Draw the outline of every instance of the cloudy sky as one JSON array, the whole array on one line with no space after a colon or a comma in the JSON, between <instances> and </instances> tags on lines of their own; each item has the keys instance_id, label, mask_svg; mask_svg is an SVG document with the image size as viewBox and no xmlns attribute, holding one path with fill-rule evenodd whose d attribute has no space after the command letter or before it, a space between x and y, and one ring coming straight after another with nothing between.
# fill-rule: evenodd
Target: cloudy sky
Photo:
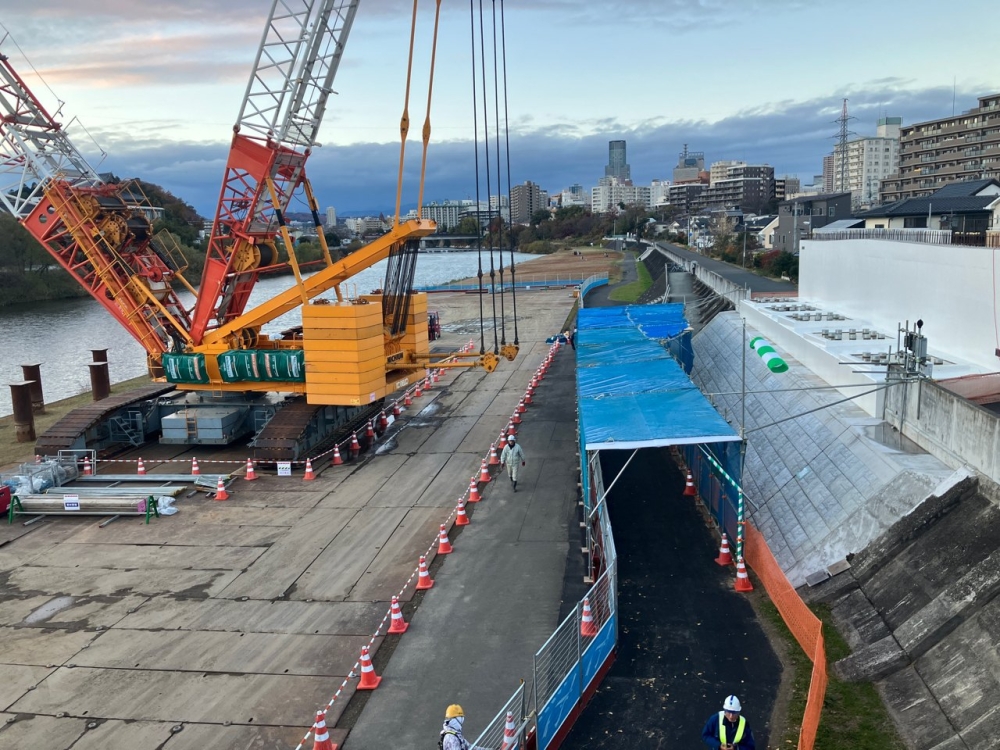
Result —
<instances>
[{"instance_id":1,"label":"cloudy sky","mask_svg":"<svg viewBox=\"0 0 1000 750\"><path fill-rule=\"evenodd\" d=\"M999 18L994 0L961 0L963 23L956 23L942 4L923 0L825 3L789 0L505 0L511 176L514 183L530 179L553 193L577 181L589 188L603 174L608 140L625 138L634 181L669 178L682 145L705 152L708 160L737 159L774 164L778 174L796 174L809 183L832 145L842 99L848 97L853 132L872 135L879 114L902 116L907 123L940 117L975 106L977 96L1000 90L1000 57L986 52L975 29L979 18L987 28ZM9 38L0 46L49 106L60 100L74 141L101 169L162 184L208 216L213 214L229 140L272 0L0 0L0 19L20 49ZM362 0L321 132L322 145L311 158L309 171L322 206L336 206L340 215L391 210L394 203L411 2L407 0ZM443 0L425 200L445 200L475 196L469 2ZM433 1L420 0L411 117L415 134L423 123ZM409 158L404 206L416 204L415 158ZM495 0L482 0L488 23ZM419 157L418 143L411 139L408 156ZM20 51L45 81L39 83Z\"/></svg>"}]
</instances>

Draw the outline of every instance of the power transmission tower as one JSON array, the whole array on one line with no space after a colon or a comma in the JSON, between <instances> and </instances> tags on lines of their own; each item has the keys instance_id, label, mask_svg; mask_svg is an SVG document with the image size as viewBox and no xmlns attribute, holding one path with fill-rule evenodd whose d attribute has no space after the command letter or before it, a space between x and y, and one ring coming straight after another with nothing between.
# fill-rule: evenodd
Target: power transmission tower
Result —
<instances>
[{"instance_id":1,"label":"power transmission tower","mask_svg":"<svg viewBox=\"0 0 1000 750\"><path fill-rule=\"evenodd\" d=\"M858 135L849 129L847 123L858 118L848 115L848 99L844 97L843 101L841 117L834 121L839 127L839 133L833 137L838 139L837 149L839 149L840 164L839 165L839 191L845 191L849 190L848 183L848 171L847 167L848 157L848 140L851 135ZM835 183L834 190L838 189Z\"/></svg>"}]
</instances>

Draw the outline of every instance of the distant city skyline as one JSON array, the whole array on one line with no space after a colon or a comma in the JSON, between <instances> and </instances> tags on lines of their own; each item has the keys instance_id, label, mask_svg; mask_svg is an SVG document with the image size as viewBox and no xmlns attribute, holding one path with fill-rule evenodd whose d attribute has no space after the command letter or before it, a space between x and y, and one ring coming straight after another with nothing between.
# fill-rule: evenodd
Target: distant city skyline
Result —
<instances>
[{"instance_id":1,"label":"distant city skyline","mask_svg":"<svg viewBox=\"0 0 1000 750\"><path fill-rule=\"evenodd\" d=\"M853 131L872 136L880 115L901 116L904 124L946 116L976 106L976 97L1000 91L1000 61L964 40L964 30L944 23L935 32L934 49L920 55L912 40L926 38L926 21L938 8L927 0L847 6L832 14L826 6L763 0L753 2L614 0L600 8L567 0L505 2L512 184L531 180L553 194L577 182L590 189L604 173L610 140L627 140L632 179L637 185L668 178L684 143L706 154L706 162L727 159L774 165L776 173L798 175L805 185L822 169L822 156L831 152L842 97L849 97ZM79 120L68 131L98 169L157 182L209 217L214 211L231 132L270 4L267 0L166 0L142 8L144 22L137 27L126 0L40 0L4 14L3 23L51 88L40 85L9 40L2 47L49 106ZM362 1L320 137L323 143L310 160L310 174L321 204L336 206L339 214L388 211L394 201L410 4L397 0ZM425 201L474 198L467 10L444 3L442 18ZM433 2L421 6L410 117L413 124L423 122L427 41ZM591 51L640 59L640 73L624 76L617 65L585 65ZM412 190L404 193L404 205L415 205L419 147L412 137L406 164ZM986 0L967 0L964 14L985 19L996 12ZM824 45L848 39L852 52L833 63ZM541 60L563 60L566 65L539 67ZM677 50L709 50L695 59Z\"/></svg>"}]
</instances>

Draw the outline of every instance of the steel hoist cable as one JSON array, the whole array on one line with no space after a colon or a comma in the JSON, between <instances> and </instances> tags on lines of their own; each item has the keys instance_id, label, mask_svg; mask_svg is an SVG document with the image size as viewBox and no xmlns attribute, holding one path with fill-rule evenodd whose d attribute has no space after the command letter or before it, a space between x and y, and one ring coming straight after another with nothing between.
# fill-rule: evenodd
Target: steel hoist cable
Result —
<instances>
[{"instance_id":1,"label":"steel hoist cable","mask_svg":"<svg viewBox=\"0 0 1000 750\"><path fill-rule=\"evenodd\" d=\"M504 107L504 127L508 198L508 211L512 211L510 164L509 131L506 54L505 31L505 16L503 0L500 0L501 16L501 42L503 73ZM510 268L512 305L514 329L514 344L519 345L516 299L516 286L513 237L512 224L508 234L508 239L510 243ZM501 258L502 256L503 248L501 243Z\"/></svg>"},{"instance_id":2,"label":"steel hoist cable","mask_svg":"<svg viewBox=\"0 0 1000 750\"><path fill-rule=\"evenodd\" d=\"M480 204L480 189L478 135L477 82L475 59L476 55L475 0L470 0L470 12L472 76L472 89L474 140L474 165L476 188L476 198L477 212ZM485 336L483 298L484 291L483 283L482 241L481 231L477 233L476 241L478 261L478 290L480 314L480 355L485 354Z\"/></svg>"},{"instance_id":3,"label":"steel hoist cable","mask_svg":"<svg viewBox=\"0 0 1000 750\"><path fill-rule=\"evenodd\" d=\"M480 64L480 71L482 79L482 90L484 98L483 114L484 118L484 152L485 180L488 198L491 184L489 134L489 124L486 74L485 43L483 12L483 1L479 0ZM499 354L499 343L497 327L496 280L493 239L491 233L489 245L491 292L493 315L494 354ZM491 216L491 209L487 208L488 220ZM478 195L477 190L477 211L479 210Z\"/></svg>"},{"instance_id":4,"label":"steel hoist cable","mask_svg":"<svg viewBox=\"0 0 1000 750\"><path fill-rule=\"evenodd\" d=\"M498 217L497 228L498 238L497 242L499 259L500 313L501 345L507 346L505 308L503 247L504 229L500 198L503 193L502 184L500 136L498 62L497 39L497 25L496 0L492 0L493 67L494 91L495 140L497 183L497 213ZM492 226L492 215L490 215L491 222Z\"/></svg>"}]
</instances>

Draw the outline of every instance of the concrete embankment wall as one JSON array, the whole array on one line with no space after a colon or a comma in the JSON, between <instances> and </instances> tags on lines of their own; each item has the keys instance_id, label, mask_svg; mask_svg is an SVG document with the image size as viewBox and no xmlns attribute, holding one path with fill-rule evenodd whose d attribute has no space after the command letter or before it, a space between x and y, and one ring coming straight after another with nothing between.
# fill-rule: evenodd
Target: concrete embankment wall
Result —
<instances>
[{"instance_id":1,"label":"concrete embankment wall","mask_svg":"<svg viewBox=\"0 0 1000 750\"><path fill-rule=\"evenodd\" d=\"M951 392L932 381L914 381L899 384L885 391L885 420L925 450L953 467L968 466L983 474L993 482L1000 484L1000 417L979 405Z\"/></svg>"},{"instance_id":2,"label":"concrete embankment wall","mask_svg":"<svg viewBox=\"0 0 1000 750\"><path fill-rule=\"evenodd\" d=\"M655 244L659 251L686 271L694 275L696 279L710 288L717 294L729 301L735 306L743 299L749 299L750 295L749 289L734 283L716 273L705 268L697 262L689 260L670 250L668 245Z\"/></svg>"}]
</instances>

